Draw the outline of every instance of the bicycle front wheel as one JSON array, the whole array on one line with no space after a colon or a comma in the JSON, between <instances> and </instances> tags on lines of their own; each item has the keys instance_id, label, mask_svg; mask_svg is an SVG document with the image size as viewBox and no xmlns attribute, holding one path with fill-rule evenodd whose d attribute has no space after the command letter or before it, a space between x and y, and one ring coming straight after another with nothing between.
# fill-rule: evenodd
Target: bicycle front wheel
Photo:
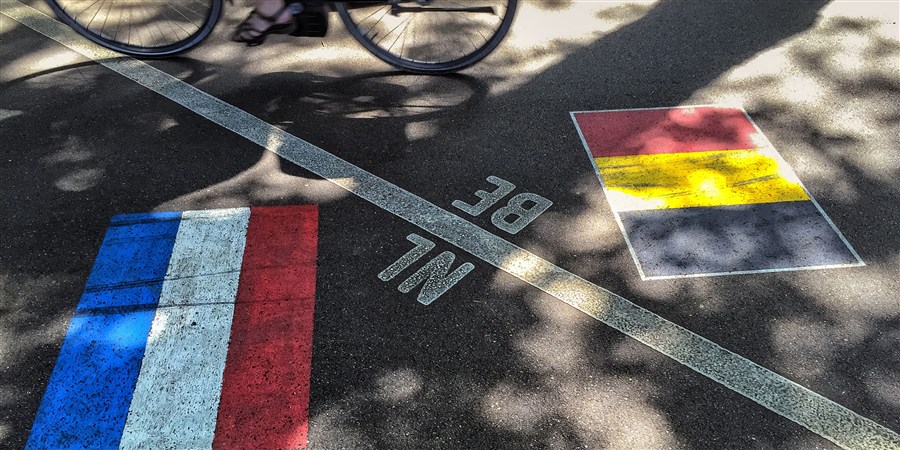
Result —
<instances>
[{"instance_id":1,"label":"bicycle front wheel","mask_svg":"<svg viewBox=\"0 0 900 450\"><path fill-rule=\"evenodd\" d=\"M185 51L198 44L209 35L221 15L223 0L47 0L49 5L60 19L80 34L103 46L125 54L142 57L161 57L174 55Z\"/></svg>"},{"instance_id":2,"label":"bicycle front wheel","mask_svg":"<svg viewBox=\"0 0 900 450\"><path fill-rule=\"evenodd\" d=\"M399 1L358 1L337 3L336 8L349 32L366 48L383 61L402 69L419 73L445 73L459 71L476 63L492 52L506 35L512 23L518 0L403 0Z\"/></svg>"}]
</instances>

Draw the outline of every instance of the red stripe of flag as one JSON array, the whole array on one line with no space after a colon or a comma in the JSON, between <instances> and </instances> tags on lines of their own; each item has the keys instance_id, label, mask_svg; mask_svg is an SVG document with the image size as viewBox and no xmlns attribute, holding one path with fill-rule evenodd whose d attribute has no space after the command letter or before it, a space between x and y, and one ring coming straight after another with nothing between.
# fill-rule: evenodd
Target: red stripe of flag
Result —
<instances>
[{"instance_id":1,"label":"red stripe of flag","mask_svg":"<svg viewBox=\"0 0 900 450\"><path fill-rule=\"evenodd\" d=\"M316 206L292 206L288 207L253 207L251 213L232 326L231 337L225 368L213 449L277 448L305 448L307 444L314 302L316 269L318 212Z\"/></svg>"},{"instance_id":2,"label":"red stripe of flag","mask_svg":"<svg viewBox=\"0 0 900 450\"><path fill-rule=\"evenodd\" d=\"M756 129L741 109L714 107L680 107L661 109L606 111L575 113L576 122L593 157L604 157L649 154L735 150L741 150L759 147Z\"/></svg>"}]
</instances>

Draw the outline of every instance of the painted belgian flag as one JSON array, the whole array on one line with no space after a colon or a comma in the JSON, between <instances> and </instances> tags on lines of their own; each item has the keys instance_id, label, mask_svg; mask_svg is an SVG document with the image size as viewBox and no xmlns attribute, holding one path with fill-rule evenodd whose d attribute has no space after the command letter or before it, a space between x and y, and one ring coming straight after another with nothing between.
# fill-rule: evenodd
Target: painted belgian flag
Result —
<instances>
[{"instance_id":1,"label":"painted belgian flag","mask_svg":"<svg viewBox=\"0 0 900 450\"><path fill-rule=\"evenodd\" d=\"M577 112L572 115L599 176L610 204L622 228L642 275L645 279L862 265L862 261L812 198L791 169L741 108L703 106L655 109Z\"/></svg>"}]
</instances>

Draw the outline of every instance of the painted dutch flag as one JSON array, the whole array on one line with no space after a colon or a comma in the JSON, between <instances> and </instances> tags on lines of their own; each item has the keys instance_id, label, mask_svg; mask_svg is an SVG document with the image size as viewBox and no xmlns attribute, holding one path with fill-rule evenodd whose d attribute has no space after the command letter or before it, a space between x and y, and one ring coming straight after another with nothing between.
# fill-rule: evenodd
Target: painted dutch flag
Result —
<instances>
[{"instance_id":1,"label":"painted dutch flag","mask_svg":"<svg viewBox=\"0 0 900 450\"><path fill-rule=\"evenodd\" d=\"M306 448L317 244L317 210L315 206L292 206L124 215L113 218L64 342L29 438L27 449L96 448Z\"/></svg>"}]
</instances>

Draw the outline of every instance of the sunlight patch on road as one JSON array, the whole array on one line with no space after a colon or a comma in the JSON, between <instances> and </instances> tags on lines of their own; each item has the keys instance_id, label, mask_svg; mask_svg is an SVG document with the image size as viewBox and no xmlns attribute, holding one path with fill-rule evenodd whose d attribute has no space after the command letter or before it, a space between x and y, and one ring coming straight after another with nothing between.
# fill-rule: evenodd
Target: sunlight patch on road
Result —
<instances>
[{"instance_id":1,"label":"sunlight patch on road","mask_svg":"<svg viewBox=\"0 0 900 450\"><path fill-rule=\"evenodd\" d=\"M80 55L67 49L54 46L52 47L27 53L7 63L0 72L0 82L7 82L39 72L47 71L64 67L79 61L85 61L86 59Z\"/></svg>"},{"instance_id":2,"label":"sunlight patch on road","mask_svg":"<svg viewBox=\"0 0 900 450\"><path fill-rule=\"evenodd\" d=\"M780 149L792 151L789 158L810 186L824 186L837 191L839 197L852 200L862 195L850 182L842 165L846 162L884 186L893 186L896 192L900 192L896 181L900 166L896 153L896 133L886 132L884 127L896 127L894 118L900 113L895 88L900 85L900 72L896 63L900 60L900 30L897 26L898 12L895 4L888 2L866 2L865 17L859 17L861 8L852 2L833 2L822 10L816 23L809 29L792 37L736 66L686 100L684 104L725 102L742 104L750 113L766 114L770 122L765 131ZM810 130L812 135L794 132L797 128Z\"/></svg>"},{"instance_id":3,"label":"sunlight patch on road","mask_svg":"<svg viewBox=\"0 0 900 450\"><path fill-rule=\"evenodd\" d=\"M664 357L651 351L642 350L639 342L626 338L603 344L591 336L597 330L576 311L548 300L544 294L528 293L526 304L537 319L535 326L521 332L515 340L515 350L519 357L528 362L533 373L528 377L534 381L524 382L515 378L504 379L489 388L481 400L481 413L487 422L501 430L531 439L543 438L543 446L550 448L566 448L577 442L617 449L678 448L682 447L665 412L655 402L664 395L657 384L643 375L624 377L614 374L622 365L665 364ZM538 430L549 423L558 424L557 429L566 429L569 433L551 432L542 435Z\"/></svg>"},{"instance_id":4,"label":"sunlight patch on road","mask_svg":"<svg viewBox=\"0 0 900 450\"><path fill-rule=\"evenodd\" d=\"M158 205L156 211L205 209L235 207L251 204L266 204L292 198L304 203L327 204L348 197L348 192L336 186L333 181L292 175L284 172L279 158L271 152L262 152L257 163L231 178L197 191L191 192ZM353 185L354 180L349 178L339 180L346 185Z\"/></svg>"},{"instance_id":5,"label":"sunlight patch on road","mask_svg":"<svg viewBox=\"0 0 900 450\"><path fill-rule=\"evenodd\" d=\"M18 110L14 110L0 109L0 121L2 121L10 118L19 116L23 114L23 111Z\"/></svg>"},{"instance_id":6,"label":"sunlight patch on road","mask_svg":"<svg viewBox=\"0 0 900 450\"><path fill-rule=\"evenodd\" d=\"M548 10L547 5L541 2L522 1L509 34L495 53L474 68L487 74L501 73L506 75L491 86L491 95L498 95L512 91L522 86L536 76L561 62L571 53L631 23L636 22L655 6L658 0L648 1L633 1L571 2L567 7Z\"/></svg>"}]
</instances>

